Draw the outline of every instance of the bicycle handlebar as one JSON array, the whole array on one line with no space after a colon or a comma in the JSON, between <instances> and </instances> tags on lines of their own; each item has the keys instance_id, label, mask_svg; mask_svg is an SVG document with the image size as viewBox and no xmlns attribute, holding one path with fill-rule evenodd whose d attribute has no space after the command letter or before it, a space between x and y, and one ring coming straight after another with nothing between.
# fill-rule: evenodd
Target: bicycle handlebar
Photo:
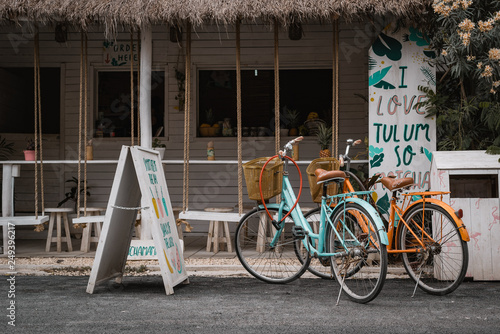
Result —
<instances>
[{"instance_id":1,"label":"bicycle handlebar","mask_svg":"<svg viewBox=\"0 0 500 334\"><path fill-rule=\"evenodd\" d=\"M300 136L296 138L288 142L288 143L284 145L284 149L279 151L279 155L281 158L285 156L286 156L286 154L287 150L291 150L294 148L291 146L303 140L303 136Z\"/></svg>"},{"instance_id":2,"label":"bicycle handlebar","mask_svg":"<svg viewBox=\"0 0 500 334\"><path fill-rule=\"evenodd\" d=\"M344 166L344 162L350 163L349 151L351 146L355 146L361 144L363 140L359 139L355 141L352 139L347 139L347 145L346 150L344 155L341 154L339 157L340 167L342 167Z\"/></svg>"}]
</instances>

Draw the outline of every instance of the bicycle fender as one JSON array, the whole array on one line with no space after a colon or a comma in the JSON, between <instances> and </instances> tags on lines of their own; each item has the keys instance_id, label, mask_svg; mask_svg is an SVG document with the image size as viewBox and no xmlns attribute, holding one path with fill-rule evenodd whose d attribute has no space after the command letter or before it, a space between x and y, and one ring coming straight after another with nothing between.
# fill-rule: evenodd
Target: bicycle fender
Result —
<instances>
[{"instance_id":1,"label":"bicycle fender","mask_svg":"<svg viewBox=\"0 0 500 334\"><path fill-rule=\"evenodd\" d=\"M454 220L457 224L462 241L468 242L470 241L470 237L466 228L462 220L456 215L455 210L451 206L444 202L440 200L432 198L425 198L425 202L435 204L443 208ZM414 202L409 206L406 209L403 215L416 205L424 202L424 199L419 200Z\"/></svg>"},{"instance_id":2,"label":"bicycle fender","mask_svg":"<svg viewBox=\"0 0 500 334\"><path fill-rule=\"evenodd\" d=\"M266 204L267 208L272 208L278 210L280 208L280 204L275 203L273 204ZM258 205L259 210L264 210L264 206L261 204L262 205ZM286 207L285 210L288 210Z\"/></svg>"},{"instance_id":3,"label":"bicycle fender","mask_svg":"<svg viewBox=\"0 0 500 334\"><path fill-rule=\"evenodd\" d=\"M347 198L346 197L344 201L356 203L363 207L370 215L373 218L379 232L380 232L380 236L382 244L386 245L390 244L389 243L386 231L383 223L377 211L367 202L359 198L351 197ZM340 208L341 203L337 204Z\"/></svg>"}]
</instances>

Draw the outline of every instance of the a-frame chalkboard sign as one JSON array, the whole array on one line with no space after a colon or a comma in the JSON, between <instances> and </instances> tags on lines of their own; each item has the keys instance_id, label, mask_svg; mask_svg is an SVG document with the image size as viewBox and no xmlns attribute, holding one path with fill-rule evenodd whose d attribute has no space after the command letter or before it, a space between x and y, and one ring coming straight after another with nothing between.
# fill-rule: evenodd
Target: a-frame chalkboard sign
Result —
<instances>
[{"instance_id":1,"label":"a-frame chalkboard sign","mask_svg":"<svg viewBox=\"0 0 500 334\"><path fill-rule=\"evenodd\" d=\"M142 196L150 206L141 209L141 216L152 222L151 230L158 257L162 277L167 295L174 293L173 287L187 280L188 276L185 269L182 247L179 240L165 177L158 152L140 147L123 146L121 152L109 199L103 226L87 288L87 293L93 293L97 284L113 279L120 284L122 280L135 222L137 211L140 205Z\"/></svg>"}]
</instances>

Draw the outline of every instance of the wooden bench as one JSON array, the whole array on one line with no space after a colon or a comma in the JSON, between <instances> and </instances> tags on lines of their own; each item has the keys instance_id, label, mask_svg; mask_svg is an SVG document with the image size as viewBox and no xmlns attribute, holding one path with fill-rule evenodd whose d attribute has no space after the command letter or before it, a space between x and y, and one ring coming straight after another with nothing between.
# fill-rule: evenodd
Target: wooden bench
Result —
<instances>
[{"instance_id":1,"label":"wooden bench","mask_svg":"<svg viewBox=\"0 0 500 334\"><path fill-rule=\"evenodd\" d=\"M88 235L84 241L85 234L82 237L82 243L81 252L88 252L90 249L90 243L98 243L99 241L102 223L104 223L105 215L90 215L86 216L78 218L74 218L72 222L74 224L85 224L90 225L95 224L95 232L94 236L91 236L91 231L90 226L87 226L88 230ZM141 220L141 216L139 212L135 220Z\"/></svg>"},{"instance_id":2,"label":"wooden bench","mask_svg":"<svg viewBox=\"0 0 500 334\"><path fill-rule=\"evenodd\" d=\"M214 253L219 252L219 243L224 242L227 246L227 251L232 252L232 249L230 236L228 222L239 222L243 216L238 214L237 212L227 212L235 210L232 208L207 208L206 211L187 211L179 213L179 218L186 220L197 220L210 221L210 222L207 240L207 252L210 252L212 244ZM224 232L226 236L223 236Z\"/></svg>"},{"instance_id":3,"label":"wooden bench","mask_svg":"<svg viewBox=\"0 0 500 334\"><path fill-rule=\"evenodd\" d=\"M83 252L88 252L91 247L91 242L97 243L99 239L101 232L103 220L101 222L100 218L99 221L95 222L81 223L86 225L83 229L81 245L80 250ZM88 207L86 208L80 208L80 212L85 214L85 217L92 216L100 216L101 212L106 211L106 208L100 207ZM92 237L92 230L94 230L94 237Z\"/></svg>"},{"instance_id":4,"label":"wooden bench","mask_svg":"<svg viewBox=\"0 0 500 334\"><path fill-rule=\"evenodd\" d=\"M50 216L42 215L37 217L33 216L22 216L0 217L0 224L3 229L3 253L6 254L8 253L8 241L9 237L7 232L11 229L11 226L24 225L22 226L33 225L38 225L48 221Z\"/></svg>"}]
</instances>

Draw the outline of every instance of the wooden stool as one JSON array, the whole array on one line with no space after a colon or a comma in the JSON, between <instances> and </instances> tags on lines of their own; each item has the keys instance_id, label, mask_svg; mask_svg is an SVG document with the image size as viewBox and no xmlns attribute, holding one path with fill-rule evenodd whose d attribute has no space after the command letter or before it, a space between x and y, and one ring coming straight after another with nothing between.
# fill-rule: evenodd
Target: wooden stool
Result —
<instances>
[{"instance_id":1,"label":"wooden stool","mask_svg":"<svg viewBox=\"0 0 500 334\"><path fill-rule=\"evenodd\" d=\"M219 243L226 243L228 252L232 252L232 248L230 235L228 223L227 221L212 221L211 219L209 226L207 242L207 252L210 252L213 243L213 252L218 254L219 248ZM204 211L209 212L217 212L221 213L232 212L234 208L225 207L227 208L205 208Z\"/></svg>"},{"instance_id":2,"label":"wooden stool","mask_svg":"<svg viewBox=\"0 0 500 334\"><path fill-rule=\"evenodd\" d=\"M95 222L88 222L84 224L86 225L83 229L81 246L80 250L83 252L89 252L92 243L98 243L101 232L102 227L102 223L100 220ZM99 216L101 212L106 210L106 208L92 207L87 207L85 216ZM85 208L80 208L80 212L85 213ZM92 230L94 230L94 236L92 236Z\"/></svg>"},{"instance_id":3,"label":"wooden stool","mask_svg":"<svg viewBox=\"0 0 500 334\"><path fill-rule=\"evenodd\" d=\"M63 241L67 242L68 251L72 251L72 246L70 232L69 227L68 214L74 211L70 208L46 208L45 211L46 213L50 213L48 233L46 247L46 252L50 251L52 241L57 243L57 252L61 252L61 244ZM62 237L61 220L63 220L65 232L65 237ZM56 237L53 237L54 221L58 222L57 223L56 228Z\"/></svg>"}]
</instances>

